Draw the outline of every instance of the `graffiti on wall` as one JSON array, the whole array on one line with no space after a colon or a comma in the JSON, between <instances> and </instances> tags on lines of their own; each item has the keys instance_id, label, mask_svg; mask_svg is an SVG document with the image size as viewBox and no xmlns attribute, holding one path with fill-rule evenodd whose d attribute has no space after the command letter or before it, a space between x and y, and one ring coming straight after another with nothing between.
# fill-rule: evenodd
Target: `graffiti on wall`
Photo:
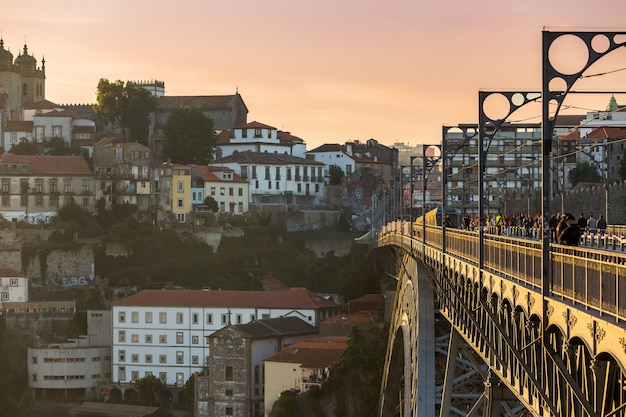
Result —
<instances>
[{"instance_id":1,"label":"graffiti on wall","mask_svg":"<svg viewBox=\"0 0 626 417\"><path fill-rule=\"evenodd\" d=\"M60 276L57 274L48 274L48 281L53 284L57 286L65 288L69 287L84 286L88 286L92 285L95 278L95 267L92 262L90 272L88 275L70 276Z\"/></svg>"}]
</instances>

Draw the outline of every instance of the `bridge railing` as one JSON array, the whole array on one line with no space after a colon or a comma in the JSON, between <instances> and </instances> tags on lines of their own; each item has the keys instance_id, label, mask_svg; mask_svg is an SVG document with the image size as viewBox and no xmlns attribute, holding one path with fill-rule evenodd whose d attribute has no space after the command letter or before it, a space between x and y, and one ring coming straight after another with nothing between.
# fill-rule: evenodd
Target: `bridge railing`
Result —
<instances>
[{"instance_id":1,"label":"bridge railing","mask_svg":"<svg viewBox=\"0 0 626 417\"><path fill-rule=\"evenodd\" d=\"M617 322L626 321L626 254L622 252L551 244L550 251L551 279L549 294L562 300L568 300L572 305L589 310L596 311L599 315L610 316ZM485 269L511 280L521 283L537 290L541 290L542 278L542 251L541 242L512 237L484 234L484 265ZM446 252L476 266L479 258L479 235L475 232L453 229L446 229ZM395 222L384 227L379 237L386 237L386 243L390 242L410 248L410 224L406 222ZM426 226L426 245L442 248L443 234L441 227L435 226ZM413 227L413 238L422 242L423 226Z\"/></svg>"}]
</instances>

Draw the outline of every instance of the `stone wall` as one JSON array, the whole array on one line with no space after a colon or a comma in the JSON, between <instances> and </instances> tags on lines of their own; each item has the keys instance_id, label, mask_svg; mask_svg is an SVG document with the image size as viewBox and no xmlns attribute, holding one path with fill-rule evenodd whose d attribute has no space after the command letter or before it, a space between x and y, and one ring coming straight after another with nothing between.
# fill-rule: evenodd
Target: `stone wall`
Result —
<instances>
[{"instance_id":1,"label":"stone wall","mask_svg":"<svg viewBox=\"0 0 626 417\"><path fill-rule=\"evenodd\" d=\"M87 284L90 278L93 279L93 273L94 255L92 245L81 245L77 249L71 250L66 250L56 249L47 253L47 256L34 256L24 260L24 269L22 272L32 280L39 283L50 282L50 280L58 285L63 286L83 285ZM41 260L46 260L46 265L42 269ZM45 272L45 277L41 275Z\"/></svg>"},{"instance_id":2,"label":"stone wall","mask_svg":"<svg viewBox=\"0 0 626 417\"><path fill-rule=\"evenodd\" d=\"M340 257L347 256L350 252L351 247L354 241L351 240L310 240L305 242L305 247L310 250L313 251L318 258L322 258L328 254L328 253L333 252L336 257Z\"/></svg>"}]
</instances>

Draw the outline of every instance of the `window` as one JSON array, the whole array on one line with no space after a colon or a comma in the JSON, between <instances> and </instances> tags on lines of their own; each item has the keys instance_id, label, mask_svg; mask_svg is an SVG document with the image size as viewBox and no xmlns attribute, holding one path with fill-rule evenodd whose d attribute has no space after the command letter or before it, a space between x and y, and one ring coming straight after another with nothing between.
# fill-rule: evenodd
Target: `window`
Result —
<instances>
[{"instance_id":1,"label":"window","mask_svg":"<svg viewBox=\"0 0 626 417\"><path fill-rule=\"evenodd\" d=\"M181 386L181 388L184 384L184 374L182 373L176 373L176 386Z\"/></svg>"},{"instance_id":2,"label":"window","mask_svg":"<svg viewBox=\"0 0 626 417\"><path fill-rule=\"evenodd\" d=\"M38 193L43 193L43 180L36 180L35 183L35 192Z\"/></svg>"},{"instance_id":3,"label":"window","mask_svg":"<svg viewBox=\"0 0 626 417\"><path fill-rule=\"evenodd\" d=\"M138 343L139 341L139 335L137 334L132 334L131 337L131 342L134 343Z\"/></svg>"},{"instance_id":4,"label":"window","mask_svg":"<svg viewBox=\"0 0 626 417\"><path fill-rule=\"evenodd\" d=\"M131 360L133 363L137 363L139 360L139 355L137 354L132 354L131 356Z\"/></svg>"},{"instance_id":5,"label":"window","mask_svg":"<svg viewBox=\"0 0 626 417\"><path fill-rule=\"evenodd\" d=\"M7 194L10 192L10 180L8 179L2 179L2 193Z\"/></svg>"},{"instance_id":6,"label":"window","mask_svg":"<svg viewBox=\"0 0 626 417\"><path fill-rule=\"evenodd\" d=\"M120 366L118 369L118 381L126 381L126 374L125 367Z\"/></svg>"},{"instance_id":7,"label":"window","mask_svg":"<svg viewBox=\"0 0 626 417\"><path fill-rule=\"evenodd\" d=\"M145 322L148 323L152 323L152 312L145 312Z\"/></svg>"},{"instance_id":8,"label":"window","mask_svg":"<svg viewBox=\"0 0 626 417\"><path fill-rule=\"evenodd\" d=\"M167 376L166 372L159 372L159 379L161 382L165 384L167 380Z\"/></svg>"},{"instance_id":9,"label":"window","mask_svg":"<svg viewBox=\"0 0 626 417\"><path fill-rule=\"evenodd\" d=\"M90 186L89 182L83 182L83 194L89 194L90 192Z\"/></svg>"},{"instance_id":10,"label":"window","mask_svg":"<svg viewBox=\"0 0 626 417\"><path fill-rule=\"evenodd\" d=\"M44 127L42 126L36 126L35 129L35 138L37 142L42 142L44 137Z\"/></svg>"},{"instance_id":11,"label":"window","mask_svg":"<svg viewBox=\"0 0 626 417\"><path fill-rule=\"evenodd\" d=\"M125 362L125 350L120 350L118 353L118 360L121 362Z\"/></svg>"},{"instance_id":12,"label":"window","mask_svg":"<svg viewBox=\"0 0 626 417\"><path fill-rule=\"evenodd\" d=\"M257 177L256 166L252 166L252 179L257 179Z\"/></svg>"},{"instance_id":13,"label":"window","mask_svg":"<svg viewBox=\"0 0 626 417\"><path fill-rule=\"evenodd\" d=\"M228 314L226 313L222 313L221 316L221 324L223 325L227 324L228 320Z\"/></svg>"},{"instance_id":14,"label":"window","mask_svg":"<svg viewBox=\"0 0 626 417\"><path fill-rule=\"evenodd\" d=\"M125 331L121 330L119 331L118 332L118 342L124 343L125 341Z\"/></svg>"},{"instance_id":15,"label":"window","mask_svg":"<svg viewBox=\"0 0 626 417\"><path fill-rule=\"evenodd\" d=\"M181 312L177 312L176 315L176 323L179 324L183 324L184 322L184 314Z\"/></svg>"},{"instance_id":16,"label":"window","mask_svg":"<svg viewBox=\"0 0 626 417\"><path fill-rule=\"evenodd\" d=\"M165 312L160 312L159 315L159 323L162 324L166 324L167 322L167 313Z\"/></svg>"},{"instance_id":17,"label":"window","mask_svg":"<svg viewBox=\"0 0 626 417\"><path fill-rule=\"evenodd\" d=\"M62 126L52 126L52 134L53 138L62 138Z\"/></svg>"},{"instance_id":18,"label":"window","mask_svg":"<svg viewBox=\"0 0 626 417\"><path fill-rule=\"evenodd\" d=\"M228 381L233 381L233 367L231 366L226 366L225 369L225 380Z\"/></svg>"},{"instance_id":19,"label":"window","mask_svg":"<svg viewBox=\"0 0 626 417\"><path fill-rule=\"evenodd\" d=\"M166 355L159 355L159 363L161 364L165 364L167 363L167 359Z\"/></svg>"},{"instance_id":20,"label":"window","mask_svg":"<svg viewBox=\"0 0 626 417\"><path fill-rule=\"evenodd\" d=\"M211 187L210 191L210 195L213 196L215 196L216 191L216 187Z\"/></svg>"},{"instance_id":21,"label":"window","mask_svg":"<svg viewBox=\"0 0 626 417\"><path fill-rule=\"evenodd\" d=\"M167 335L160 335L159 338L159 343L162 344L166 344L167 342Z\"/></svg>"},{"instance_id":22,"label":"window","mask_svg":"<svg viewBox=\"0 0 626 417\"><path fill-rule=\"evenodd\" d=\"M198 344L199 342L199 337L197 335L193 335L195 336L192 336L192 344Z\"/></svg>"},{"instance_id":23,"label":"window","mask_svg":"<svg viewBox=\"0 0 626 417\"><path fill-rule=\"evenodd\" d=\"M254 137L256 138L260 138L262 136L261 133L261 129L257 128L255 129L254 130Z\"/></svg>"},{"instance_id":24,"label":"window","mask_svg":"<svg viewBox=\"0 0 626 417\"><path fill-rule=\"evenodd\" d=\"M72 191L72 186L71 181L66 181L68 180L64 181L64 192L67 193L71 193Z\"/></svg>"},{"instance_id":25,"label":"window","mask_svg":"<svg viewBox=\"0 0 626 417\"><path fill-rule=\"evenodd\" d=\"M255 315L253 314L250 315L250 319L251 323L253 321L255 321Z\"/></svg>"},{"instance_id":26,"label":"window","mask_svg":"<svg viewBox=\"0 0 626 417\"><path fill-rule=\"evenodd\" d=\"M242 213L243 211L243 204L244 203L240 202L238 204L238 212Z\"/></svg>"},{"instance_id":27,"label":"window","mask_svg":"<svg viewBox=\"0 0 626 417\"><path fill-rule=\"evenodd\" d=\"M241 324L242 322L242 316L241 314L237 314L236 316L236 320L237 324Z\"/></svg>"},{"instance_id":28,"label":"window","mask_svg":"<svg viewBox=\"0 0 626 417\"><path fill-rule=\"evenodd\" d=\"M270 168L271 167L267 166L265 168L265 179L268 180L270 179Z\"/></svg>"},{"instance_id":29,"label":"window","mask_svg":"<svg viewBox=\"0 0 626 417\"><path fill-rule=\"evenodd\" d=\"M183 332L177 332L176 335L176 343L179 344L183 344L184 339L183 336Z\"/></svg>"},{"instance_id":30,"label":"window","mask_svg":"<svg viewBox=\"0 0 626 417\"><path fill-rule=\"evenodd\" d=\"M231 389L226 389L225 392L225 396L228 397L232 397L233 395L233 390Z\"/></svg>"},{"instance_id":31,"label":"window","mask_svg":"<svg viewBox=\"0 0 626 417\"><path fill-rule=\"evenodd\" d=\"M212 313L207 313L206 318L206 324L210 324L209 325L213 323L213 317Z\"/></svg>"},{"instance_id":32,"label":"window","mask_svg":"<svg viewBox=\"0 0 626 417\"><path fill-rule=\"evenodd\" d=\"M199 364L199 357L195 355L193 356L192 357L192 364L197 365Z\"/></svg>"},{"instance_id":33,"label":"window","mask_svg":"<svg viewBox=\"0 0 626 417\"><path fill-rule=\"evenodd\" d=\"M229 196L234 196L234 191L233 187L229 187Z\"/></svg>"},{"instance_id":34,"label":"window","mask_svg":"<svg viewBox=\"0 0 626 417\"><path fill-rule=\"evenodd\" d=\"M7 207L10 206L10 196L6 195L2 195L2 205L3 207Z\"/></svg>"},{"instance_id":35,"label":"window","mask_svg":"<svg viewBox=\"0 0 626 417\"><path fill-rule=\"evenodd\" d=\"M293 180L292 179L292 174L291 169L292 168L288 167L286 173L287 171L286 178L289 181Z\"/></svg>"},{"instance_id":36,"label":"window","mask_svg":"<svg viewBox=\"0 0 626 417\"><path fill-rule=\"evenodd\" d=\"M139 319L138 320L139 314L139 313L135 311L131 312L131 322L134 323L138 323Z\"/></svg>"},{"instance_id":37,"label":"window","mask_svg":"<svg viewBox=\"0 0 626 417\"><path fill-rule=\"evenodd\" d=\"M248 177L248 167L244 165L241 166L240 175L242 179L247 179Z\"/></svg>"},{"instance_id":38,"label":"window","mask_svg":"<svg viewBox=\"0 0 626 417\"><path fill-rule=\"evenodd\" d=\"M35 205L39 207L43 206L43 195L37 194L35 197Z\"/></svg>"},{"instance_id":39,"label":"window","mask_svg":"<svg viewBox=\"0 0 626 417\"><path fill-rule=\"evenodd\" d=\"M198 324L199 322L199 314L197 313L192 313L192 323L194 324Z\"/></svg>"},{"instance_id":40,"label":"window","mask_svg":"<svg viewBox=\"0 0 626 417\"><path fill-rule=\"evenodd\" d=\"M184 352L182 351L176 351L176 363L179 364L183 364L184 362Z\"/></svg>"},{"instance_id":41,"label":"window","mask_svg":"<svg viewBox=\"0 0 626 417\"><path fill-rule=\"evenodd\" d=\"M118 319L119 323L125 323L125 312L121 311L118 314Z\"/></svg>"},{"instance_id":42,"label":"window","mask_svg":"<svg viewBox=\"0 0 626 417\"><path fill-rule=\"evenodd\" d=\"M151 354L146 354L145 357L145 363L152 363L153 357Z\"/></svg>"},{"instance_id":43,"label":"window","mask_svg":"<svg viewBox=\"0 0 626 417\"><path fill-rule=\"evenodd\" d=\"M49 189L50 193L54 193L58 192L58 184L56 180L49 180Z\"/></svg>"},{"instance_id":44,"label":"window","mask_svg":"<svg viewBox=\"0 0 626 417\"><path fill-rule=\"evenodd\" d=\"M182 181L177 181L177 191L180 193L184 192L184 182Z\"/></svg>"},{"instance_id":45,"label":"window","mask_svg":"<svg viewBox=\"0 0 626 417\"><path fill-rule=\"evenodd\" d=\"M11 278L10 281L10 286L13 287L17 287L18 285L18 279L16 278Z\"/></svg>"},{"instance_id":46,"label":"window","mask_svg":"<svg viewBox=\"0 0 626 417\"><path fill-rule=\"evenodd\" d=\"M225 187L220 187L220 196L225 196Z\"/></svg>"},{"instance_id":47,"label":"window","mask_svg":"<svg viewBox=\"0 0 626 417\"><path fill-rule=\"evenodd\" d=\"M152 335L145 335L145 343L147 344L151 344L152 342Z\"/></svg>"},{"instance_id":48,"label":"window","mask_svg":"<svg viewBox=\"0 0 626 417\"><path fill-rule=\"evenodd\" d=\"M231 407L226 407L225 410L225 415L229 415L227 416L233 415L233 408Z\"/></svg>"},{"instance_id":49,"label":"window","mask_svg":"<svg viewBox=\"0 0 626 417\"><path fill-rule=\"evenodd\" d=\"M239 187L238 190L238 196L241 197L243 196L243 188Z\"/></svg>"},{"instance_id":50,"label":"window","mask_svg":"<svg viewBox=\"0 0 626 417\"><path fill-rule=\"evenodd\" d=\"M139 378L139 372L137 371L131 371L131 377L132 381L137 381Z\"/></svg>"},{"instance_id":51,"label":"window","mask_svg":"<svg viewBox=\"0 0 626 417\"><path fill-rule=\"evenodd\" d=\"M183 208L184 206L184 199L177 199L177 208Z\"/></svg>"}]
</instances>

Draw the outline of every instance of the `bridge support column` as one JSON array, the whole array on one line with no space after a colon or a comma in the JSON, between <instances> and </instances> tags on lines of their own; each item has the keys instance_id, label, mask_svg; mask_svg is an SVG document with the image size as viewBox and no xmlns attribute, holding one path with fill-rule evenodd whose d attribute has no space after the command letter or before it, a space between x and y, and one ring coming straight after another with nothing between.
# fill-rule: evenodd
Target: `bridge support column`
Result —
<instances>
[{"instance_id":1,"label":"bridge support column","mask_svg":"<svg viewBox=\"0 0 626 417\"><path fill-rule=\"evenodd\" d=\"M446 368L442 393L440 412L440 417L445 417L450 415L450 409L453 391L453 385L455 377L456 363L458 352L458 344L460 341L460 336L456 330L452 328L450 335L448 350L448 354L446 364Z\"/></svg>"},{"instance_id":2,"label":"bridge support column","mask_svg":"<svg viewBox=\"0 0 626 417\"><path fill-rule=\"evenodd\" d=\"M494 417L501 416L503 411L507 411L510 416L511 411L507 405L507 401L517 401L517 399L506 385L502 384L498 378L492 374L485 380L485 390L484 395L486 402L484 409L484 417ZM508 408L505 410L502 408Z\"/></svg>"}]
</instances>

